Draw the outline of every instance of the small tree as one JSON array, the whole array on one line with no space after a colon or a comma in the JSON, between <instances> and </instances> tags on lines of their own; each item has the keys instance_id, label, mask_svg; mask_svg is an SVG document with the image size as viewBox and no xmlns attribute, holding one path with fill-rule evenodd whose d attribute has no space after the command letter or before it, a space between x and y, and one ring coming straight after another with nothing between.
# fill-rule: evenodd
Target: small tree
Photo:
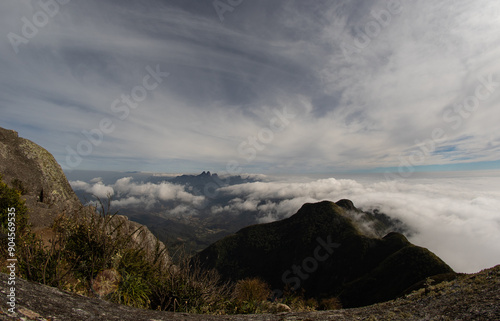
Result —
<instances>
[{"instance_id":1,"label":"small tree","mask_svg":"<svg viewBox=\"0 0 500 321\"><path fill-rule=\"evenodd\" d=\"M1 223L0 232L4 234L8 234L8 223L9 213L15 213L16 237L21 237L27 232L28 228L28 217L27 212L28 210L25 204L25 202L21 197L21 191L14 188L10 188L7 184L2 181L2 177L0 174L0 221ZM6 247L2 245L2 250L6 249Z\"/></svg>"}]
</instances>

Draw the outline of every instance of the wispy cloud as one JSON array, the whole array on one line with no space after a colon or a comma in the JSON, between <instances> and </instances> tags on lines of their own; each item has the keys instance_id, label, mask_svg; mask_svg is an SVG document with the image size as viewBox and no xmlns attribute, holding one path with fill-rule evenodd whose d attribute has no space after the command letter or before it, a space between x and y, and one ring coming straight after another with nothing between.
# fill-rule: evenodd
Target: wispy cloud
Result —
<instances>
[{"instance_id":1,"label":"wispy cloud","mask_svg":"<svg viewBox=\"0 0 500 321\"><path fill-rule=\"evenodd\" d=\"M237 146L268 122L274 109L299 108L304 112L250 164L246 164L246 171L301 171L351 169L397 166L401 155L419 140L429 139L434 128L442 128L446 133L445 146L463 135L471 138L457 145L453 159L438 151L425 159L425 165L498 160L500 156L495 132L500 90L497 86L491 96L457 126L457 122L444 119L444 113L474 94L479 77L491 75L496 83L500 82L500 39L498 35L500 4L492 1L402 2L399 10L391 11L391 1L319 1L314 3L253 1L241 5L221 22L211 3L149 1L141 4L131 1L72 1L60 6L59 11L16 53L6 35L10 32L22 35L23 16L29 20L42 9L35 0L0 3L0 25L5 34L0 43L1 85L3 89L0 95L1 126L15 129L49 149L62 164L66 156L66 146L74 146L84 138L81 131L96 128L103 117L117 118L109 107L115 98L127 93L143 79L145 66L159 65L172 76L156 90L125 120L116 122L117 128L80 164L81 168L164 169L160 164L172 164L177 172L187 165L198 170L209 165L223 170L229 159L240 158ZM346 59L342 44L352 44L368 33L369 43Z\"/></svg>"}]
</instances>

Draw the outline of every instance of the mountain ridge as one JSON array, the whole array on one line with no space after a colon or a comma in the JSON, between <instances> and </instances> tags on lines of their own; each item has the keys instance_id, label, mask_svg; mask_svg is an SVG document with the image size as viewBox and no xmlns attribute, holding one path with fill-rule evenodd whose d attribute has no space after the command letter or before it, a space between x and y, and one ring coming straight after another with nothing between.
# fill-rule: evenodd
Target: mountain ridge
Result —
<instances>
[{"instance_id":1,"label":"mountain ridge","mask_svg":"<svg viewBox=\"0 0 500 321\"><path fill-rule=\"evenodd\" d=\"M404 235L396 232L390 233L383 238L375 238L364 234L354 223L347 211L358 211L349 200L340 200L338 204L328 201L304 204L297 213L286 219L270 223L249 226L213 244L195 256L205 268L215 268L225 279L235 281L248 278L258 277L269 283L278 293L284 291L287 285L296 291L299 287L305 291L306 296L317 298L339 296L344 307L356 307L393 299L409 287L425 278L438 274L454 274L453 270L444 262L428 250L411 244ZM394 274L400 274L399 282L391 282ZM323 247L323 254L319 255L319 246ZM335 249L333 243L338 245Z\"/></svg>"}]
</instances>

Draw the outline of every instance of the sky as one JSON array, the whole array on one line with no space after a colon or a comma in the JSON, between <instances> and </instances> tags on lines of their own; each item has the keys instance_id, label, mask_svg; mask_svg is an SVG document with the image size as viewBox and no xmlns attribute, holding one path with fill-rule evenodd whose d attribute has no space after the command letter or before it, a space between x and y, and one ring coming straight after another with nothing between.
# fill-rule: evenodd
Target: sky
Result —
<instances>
[{"instance_id":1,"label":"sky","mask_svg":"<svg viewBox=\"0 0 500 321\"><path fill-rule=\"evenodd\" d=\"M402 177L421 170L500 169L500 134L498 130L500 93L500 2L495 0L463 1L367 1L161 0L136 1L124 0L5 0L0 2L0 126L10 129L48 149L67 172L75 169L172 172L176 173L209 170L232 174L241 173L393 172Z\"/></svg>"}]
</instances>

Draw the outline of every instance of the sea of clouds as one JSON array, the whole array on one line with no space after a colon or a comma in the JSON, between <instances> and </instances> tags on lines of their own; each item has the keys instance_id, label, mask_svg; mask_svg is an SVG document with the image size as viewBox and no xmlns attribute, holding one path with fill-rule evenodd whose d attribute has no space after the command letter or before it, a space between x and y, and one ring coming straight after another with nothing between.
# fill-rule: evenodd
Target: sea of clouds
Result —
<instances>
[{"instance_id":1,"label":"sea of clouds","mask_svg":"<svg viewBox=\"0 0 500 321\"><path fill-rule=\"evenodd\" d=\"M170 202L172 206L166 211L174 215L186 215L231 213L235 215L246 213L255 213L256 223L264 223L286 218L294 214L305 203L326 200L335 201L345 198L352 200L356 207L365 210L378 209L382 212L405 223L414 233L408 237L413 244L428 248L450 265L455 271L471 273L500 264L500 171L479 171L472 173L448 173L420 175L404 180L386 180L383 175L372 174L354 179L340 178L276 178L268 177L263 181L221 187L215 192L205 196L201 190L194 190L190 187L164 182L159 183L137 182L131 177L120 178L112 184L105 184L99 178L86 182L79 180L70 182L75 191L85 191L102 198L113 195L113 206L121 208L140 206L150 210L156 205Z\"/></svg>"}]
</instances>

